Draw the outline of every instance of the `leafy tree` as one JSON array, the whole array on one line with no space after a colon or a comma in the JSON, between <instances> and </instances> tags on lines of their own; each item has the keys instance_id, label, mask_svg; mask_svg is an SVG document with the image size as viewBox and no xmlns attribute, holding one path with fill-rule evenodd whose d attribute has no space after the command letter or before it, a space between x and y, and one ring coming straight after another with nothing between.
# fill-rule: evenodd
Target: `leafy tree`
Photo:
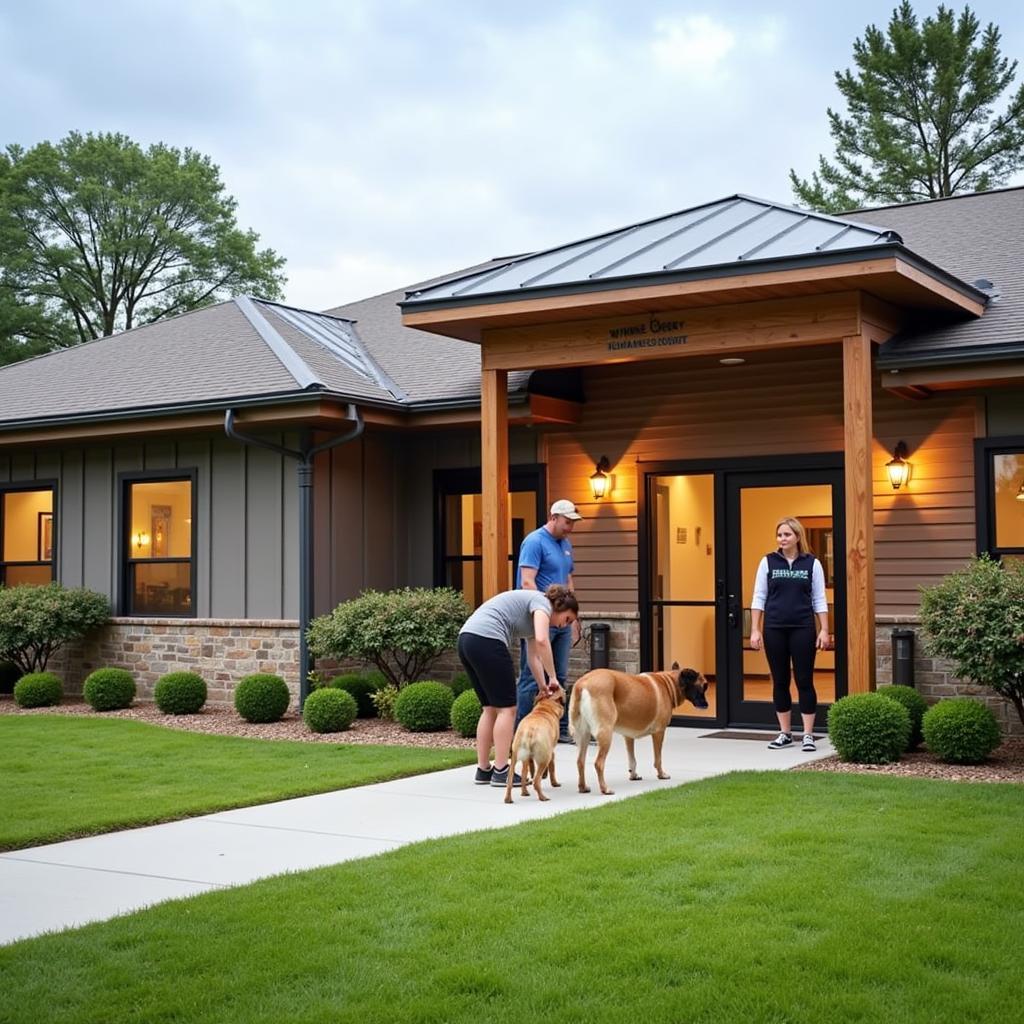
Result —
<instances>
[{"instance_id":1,"label":"leafy tree","mask_svg":"<svg viewBox=\"0 0 1024 1024\"><path fill-rule=\"evenodd\" d=\"M836 72L835 81L849 109L847 118L828 108L829 129L836 148L834 164L820 156L818 170L803 180L791 169L790 180L798 202L831 214L865 205L932 199L1001 186L1024 164L1024 84L1011 95L1003 114L994 113L994 104L1014 80L1018 63L1000 55L1000 30L990 23L981 31L979 21L968 6L959 16L941 4L936 15L919 23L909 2L904 0L893 13L885 33L871 24L854 44L855 71Z\"/></svg>"},{"instance_id":2,"label":"leafy tree","mask_svg":"<svg viewBox=\"0 0 1024 1024\"><path fill-rule=\"evenodd\" d=\"M269 249L257 250L258 235L237 227L234 199L225 194L218 167L206 156L156 143L145 150L124 135L72 133L55 145L45 141L28 150L12 144L0 158L0 362L93 339L207 305L240 292L253 292L272 299L281 297L283 259Z\"/></svg>"},{"instance_id":3,"label":"leafy tree","mask_svg":"<svg viewBox=\"0 0 1024 1024\"><path fill-rule=\"evenodd\" d=\"M929 637L932 652L952 661L956 675L988 687L1013 704L1024 724L1024 563L1001 564L983 556L923 592L921 611L922 623Z\"/></svg>"},{"instance_id":4,"label":"leafy tree","mask_svg":"<svg viewBox=\"0 0 1024 1024\"><path fill-rule=\"evenodd\" d=\"M444 652L455 646L460 629L470 614L461 593L450 588L404 588L384 593L368 589L358 598L342 603L328 615L320 616L311 623L307 635L310 650L316 657L353 658L376 665L391 684L398 688L421 679L434 661Z\"/></svg>"},{"instance_id":5,"label":"leafy tree","mask_svg":"<svg viewBox=\"0 0 1024 1024\"><path fill-rule=\"evenodd\" d=\"M32 673L44 670L50 657L65 644L80 639L108 622L110 615L109 603L103 595L84 589L68 589L55 581L45 586L24 584L9 588L0 587L0 660L12 662L23 672Z\"/></svg>"}]
</instances>

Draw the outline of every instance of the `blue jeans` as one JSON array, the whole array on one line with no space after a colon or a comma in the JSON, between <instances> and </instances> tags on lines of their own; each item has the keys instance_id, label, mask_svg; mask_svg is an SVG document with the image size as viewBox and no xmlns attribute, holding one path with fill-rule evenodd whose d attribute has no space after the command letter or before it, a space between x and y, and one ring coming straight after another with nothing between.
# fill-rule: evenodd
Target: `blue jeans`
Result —
<instances>
[{"instance_id":1,"label":"blue jeans","mask_svg":"<svg viewBox=\"0 0 1024 1024\"><path fill-rule=\"evenodd\" d=\"M529 666L526 653L527 640L521 640L520 652L521 662L521 669L517 687L517 705L516 726L532 709L538 690L538 685ZM568 681L569 657L572 644L572 625L561 627L551 627L550 632L550 640L554 665L559 683L565 688ZM561 736L569 736L568 699L560 726Z\"/></svg>"}]
</instances>

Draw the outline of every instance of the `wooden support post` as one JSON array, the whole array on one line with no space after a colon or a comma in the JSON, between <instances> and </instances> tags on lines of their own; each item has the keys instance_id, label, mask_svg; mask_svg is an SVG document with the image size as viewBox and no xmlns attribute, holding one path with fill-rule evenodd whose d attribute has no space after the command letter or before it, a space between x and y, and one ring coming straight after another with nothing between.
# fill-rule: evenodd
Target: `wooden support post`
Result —
<instances>
[{"instance_id":1,"label":"wooden support post","mask_svg":"<svg viewBox=\"0 0 1024 1024\"><path fill-rule=\"evenodd\" d=\"M873 691L875 676L875 614L873 537L872 396L872 342L866 332L843 338L843 381L844 409L847 607L846 612L848 693Z\"/></svg>"},{"instance_id":2,"label":"wooden support post","mask_svg":"<svg viewBox=\"0 0 1024 1024\"><path fill-rule=\"evenodd\" d=\"M509 520L507 370L482 370L481 422L482 518L482 598L485 600L509 588Z\"/></svg>"}]
</instances>

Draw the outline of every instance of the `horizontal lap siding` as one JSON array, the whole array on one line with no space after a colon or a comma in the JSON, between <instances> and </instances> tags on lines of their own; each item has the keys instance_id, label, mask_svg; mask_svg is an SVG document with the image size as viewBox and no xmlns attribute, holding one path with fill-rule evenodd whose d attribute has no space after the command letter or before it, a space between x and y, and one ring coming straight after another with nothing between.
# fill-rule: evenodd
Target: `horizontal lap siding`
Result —
<instances>
[{"instance_id":1,"label":"horizontal lap siding","mask_svg":"<svg viewBox=\"0 0 1024 1024\"><path fill-rule=\"evenodd\" d=\"M578 503L585 518L572 534L576 555L575 582L584 606L601 611L635 611L637 607L637 461L704 459L835 451L843 449L841 355L838 346L753 357L744 366L730 368L702 359L683 359L585 369L586 402L579 425L545 430L543 444L551 498L567 496ZM974 551L973 444L975 399L939 396L922 402L910 402L876 390L874 470L877 615L910 614L917 608L919 585L930 583L958 566ZM897 441L903 439L909 444L914 473L908 492L892 493L884 467ZM589 478L599 457L608 455L615 481L611 499L595 503L590 496Z\"/></svg>"}]
</instances>

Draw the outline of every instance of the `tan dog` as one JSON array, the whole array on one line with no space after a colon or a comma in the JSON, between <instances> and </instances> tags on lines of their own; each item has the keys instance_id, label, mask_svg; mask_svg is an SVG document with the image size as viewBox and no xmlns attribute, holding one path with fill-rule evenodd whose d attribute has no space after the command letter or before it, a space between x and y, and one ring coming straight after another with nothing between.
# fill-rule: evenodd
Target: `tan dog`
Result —
<instances>
[{"instance_id":1,"label":"tan dog","mask_svg":"<svg viewBox=\"0 0 1024 1024\"><path fill-rule=\"evenodd\" d=\"M630 780L637 780L634 738L651 735L653 739L654 763L658 779L670 778L662 769L662 749L665 731L671 720L674 708L687 699L697 708L708 708L705 693L708 685L703 675L693 669L680 669L674 664L672 671L652 672L634 675L607 669L592 670L574 684L570 704L570 726L578 747L577 759L579 791L585 793L590 791L585 781L585 763L587 748L591 736L597 737L598 749L595 764L601 794L611 795L612 791L606 786L604 767L614 731L625 736Z\"/></svg>"},{"instance_id":2,"label":"tan dog","mask_svg":"<svg viewBox=\"0 0 1024 1024\"><path fill-rule=\"evenodd\" d=\"M523 718L515 732L510 751L508 779L504 802L512 803L512 790L517 760L522 762L521 775L521 795L526 798L531 777L538 799L545 802L549 799L541 790L541 780L547 772L551 786L558 788L560 784L556 781L554 756L558 738L560 722L564 711L565 691L559 686L550 693L540 691L535 700L533 710Z\"/></svg>"}]
</instances>

